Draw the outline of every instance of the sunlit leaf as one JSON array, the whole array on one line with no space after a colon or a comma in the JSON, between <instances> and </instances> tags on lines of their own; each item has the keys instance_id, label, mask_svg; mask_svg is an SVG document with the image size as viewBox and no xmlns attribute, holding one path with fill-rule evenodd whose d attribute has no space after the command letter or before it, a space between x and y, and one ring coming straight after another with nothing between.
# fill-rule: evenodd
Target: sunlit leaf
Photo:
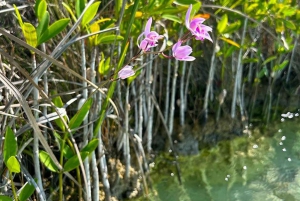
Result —
<instances>
[{"instance_id":1,"label":"sunlit leaf","mask_svg":"<svg viewBox=\"0 0 300 201\"><path fill-rule=\"evenodd\" d=\"M86 11L83 16L81 23L82 26L86 26L95 16L98 10L99 4L100 6L100 2L96 2L92 4Z\"/></svg>"},{"instance_id":2,"label":"sunlit leaf","mask_svg":"<svg viewBox=\"0 0 300 201\"><path fill-rule=\"evenodd\" d=\"M57 167L47 152L43 151L40 151L39 156L39 157L41 161L45 166L46 167L53 172L58 172L58 168Z\"/></svg>"},{"instance_id":3,"label":"sunlit leaf","mask_svg":"<svg viewBox=\"0 0 300 201\"><path fill-rule=\"evenodd\" d=\"M30 198L33 193L34 193L35 189L34 185L29 184L31 183L26 182L25 186L24 184L23 187L21 189L19 196L19 201L26 201Z\"/></svg>"},{"instance_id":4,"label":"sunlit leaf","mask_svg":"<svg viewBox=\"0 0 300 201\"><path fill-rule=\"evenodd\" d=\"M50 19L48 11L46 11L39 23L37 29L37 37L39 37L48 29L49 23L49 19Z\"/></svg>"},{"instance_id":5,"label":"sunlit leaf","mask_svg":"<svg viewBox=\"0 0 300 201\"><path fill-rule=\"evenodd\" d=\"M250 4L245 4L245 12L247 13L251 13L253 10L257 9L258 5L258 3L248 3Z\"/></svg>"},{"instance_id":6,"label":"sunlit leaf","mask_svg":"<svg viewBox=\"0 0 300 201\"><path fill-rule=\"evenodd\" d=\"M75 155L68 160L66 162L64 165L64 171L68 171L67 172L72 170L78 167L79 167L80 164L79 159L77 155ZM80 152L81 159L84 160L89 154L89 152Z\"/></svg>"},{"instance_id":7,"label":"sunlit leaf","mask_svg":"<svg viewBox=\"0 0 300 201\"><path fill-rule=\"evenodd\" d=\"M25 22L22 27L23 32L25 39L27 43L28 44L33 47L36 47L37 45L37 35L36 30L34 26L32 24L28 23Z\"/></svg>"},{"instance_id":8,"label":"sunlit leaf","mask_svg":"<svg viewBox=\"0 0 300 201\"><path fill-rule=\"evenodd\" d=\"M42 19L47 10L47 4L45 0L43 0L39 2L38 6L37 13L36 12L39 21L39 23Z\"/></svg>"},{"instance_id":9,"label":"sunlit leaf","mask_svg":"<svg viewBox=\"0 0 300 201\"><path fill-rule=\"evenodd\" d=\"M122 36L118 35L98 35L97 38L97 44L109 44L114 42L115 41L122 41L124 38Z\"/></svg>"},{"instance_id":10,"label":"sunlit leaf","mask_svg":"<svg viewBox=\"0 0 300 201\"><path fill-rule=\"evenodd\" d=\"M83 148L82 148L81 152L85 152L92 153L97 147L99 143L99 140L97 139L93 139Z\"/></svg>"},{"instance_id":11,"label":"sunlit leaf","mask_svg":"<svg viewBox=\"0 0 300 201\"><path fill-rule=\"evenodd\" d=\"M19 173L20 171L20 165L16 157L14 156L12 156L7 160L6 165L9 171L13 173Z\"/></svg>"},{"instance_id":12,"label":"sunlit leaf","mask_svg":"<svg viewBox=\"0 0 300 201\"><path fill-rule=\"evenodd\" d=\"M64 105L60 96L55 96L52 100L54 105L59 108L62 108ZM61 118L58 118L54 120L57 125L61 130L61 131L65 131L65 126ZM61 117L64 118L66 121L67 117L66 117ZM55 111L53 108L53 112ZM57 92L52 92L55 93Z\"/></svg>"},{"instance_id":13,"label":"sunlit leaf","mask_svg":"<svg viewBox=\"0 0 300 201\"><path fill-rule=\"evenodd\" d=\"M289 7L284 9L282 10L284 11L282 11L284 15L284 17L288 17L292 16L296 14L297 8Z\"/></svg>"},{"instance_id":14,"label":"sunlit leaf","mask_svg":"<svg viewBox=\"0 0 300 201\"><path fill-rule=\"evenodd\" d=\"M17 142L14 133L10 127L8 126L7 126L5 134L4 146L3 155L4 162L8 162L7 161L11 156L15 156L17 153Z\"/></svg>"},{"instance_id":15,"label":"sunlit leaf","mask_svg":"<svg viewBox=\"0 0 300 201\"><path fill-rule=\"evenodd\" d=\"M240 48L240 45L232 40L224 37L221 37L219 38L226 42L238 48Z\"/></svg>"},{"instance_id":16,"label":"sunlit leaf","mask_svg":"<svg viewBox=\"0 0 300 201\"><path fill-rule=\"evenodd\" d=\"M94 33L100 31L100 27L98 23L95 23L91 24L89 27L88 25L89 33ZM97 37L97 35L92 35L94 36L90 36L89 39L90 44L94 46L94 45L98 44L96 43Z\"/></svg>"},{"instance_id":17,"label":"sunlit leaf","mask_svg":"<svg viewBox=\"0 0 300 201\"><path fill-rule=\"evenodd\" d=\"M182 23L181 17L180 19L177 15L165 14L161 16L162 18L170 20L175 22Z\"/></svg>"},{"instance_id":18,"label":"sunlit leaf","mask_svg":"<svg viewBox=\"0 0 300 201\"><path fill-rule=\"evenodd\" d=\"M57 35L59 33L66 27L70 20L69 18L65 18L60 20L59 20L55 22L51 25L50 26L41 36L38 40L38 44L44 43L45 42Z\"/></svg>"},{"instance_id":19,"label":"sunlit leaf","mask_svg":"<svg viewBox=\"0 0 300 201\"><path fill-rule=\"evenodd\" d=\"M20 14L16 6L14 5L15 10L17 17L17 18L19 22L19 24L21 27L22 29L23 23L23 22Z\"/></svg>"},{"instance_id":20,"label":"sunlit leaf","mask_svg":"<svg viewBox=\"0 0 300 201\"><path fill-rule=\"evenodd\" d=\"M104 76L105 75L109 72L110 68L110 57L109 57L106 59L104 59L104 55L103 55L102 59L99 64L98 71L100 74L100 75Z\"/></svg>"},{"instance_id":21,"label":"sunlit leaf","mask_svg":"<svg viewBox=\"0 0 300 201\"><path fill-rule=\"evenodd\" d=\"M93 100L94 99L90 98L85 101L85 102L79 110L72 118L69 123L69 126L71 130L74 129L78 128L81 124L84 119L88 113L93 101Z\"/></svg>"},{"instance_id":22,"label":"sunlit leaf","mask_svg":"<svg viewBox=\"0 0 300 201\"><path fill-rule=\"evenodd\" d=\"M74 21L77 21L77 19L74 13L70 7L70 6L63 2L62 3L62 4L69 13Z\"/></svg>"},{"instance_id":23,"label":"sunlit leaf","mask_svg":"<svg viewBox=\"0 0 300 201\"><path fill-rule=\"evenodd\" d=\"M219 33L223 33L223 32L225 29L227 25L228 21L228 19L227 14L224 14L219 22L218 21L217 29Z\"/></svg>"},{"instance_id":24,"label":"sunlit leaf","mask_svg":"<svg viewBox=\"0 0 300 201\"><path fill-rule=\"evenodd\" d=\"M281 19L279 20L275 20L276 28L276 32L280 33L280 32L284 31L284 25L282 20Z\"/></svg>"}]
</instances>

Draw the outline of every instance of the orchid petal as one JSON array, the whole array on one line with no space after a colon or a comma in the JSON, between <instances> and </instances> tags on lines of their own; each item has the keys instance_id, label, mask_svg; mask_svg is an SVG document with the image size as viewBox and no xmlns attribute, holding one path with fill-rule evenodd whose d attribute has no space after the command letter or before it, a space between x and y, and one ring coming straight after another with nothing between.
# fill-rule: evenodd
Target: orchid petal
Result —
<instances>
[{"instance_id":1,"label":"orchid petal","mask_svg":"<svg viewBox=\"0 0 300 201\"><path fill-rule=\"evenodd\" d=\"M192 48L189 46L182 46L178 48L177 47L176 54L177 55L180 57L186 57L184 56L188 55L192 53Z\"/></svg>"},{"instance_id":2,"label":"orchid petal","mask_svg":"<svg viewBox=\"0 0 300 201\"><path fill-rule=\"evenodd\" d=\"M142 40L139 46L139 48L145 51L146 51L150 48L148 47L148 43L145 39L143 40Z\"/></svg>"},{"instance_id":3,"label":"orchid petal","mask_svg":"<svg viewBox=\"0 0 300 201\"><path fill-rule=\"evenodd\" d=\"M147 22L145 28L144 32L146 36L150 33L150 30L152 22L152 17L150 17Z\"/></svg>"},{"instance_id":4,"label":"orchid petal","mask_svg":"<svg viewBox=\"0 0 300 201\"><path fill-rule=\"evenodd\" d=\"M196 58L192 56L188 56L182 59L180 60L185 61L194 61ZM178 58L178 60L179 60L179 59Z\"/></svg>"},{"instance_id":5,"label":"orchid petal","mask_svg":"<svg viewBox=\"0 0 300 201\"><path fill-rule=\"evenodd\" d=\"M118 73L118 77L121 79L125 79L134 75L135 73L136 72L132 69L133 67L129 65L127 65L121 69Z\"/></svg>"},{"instance_id":6,"label":"orchid petal","mask_svg":"<svg viewBox=\"0 0 300 201\"><path fill-rule=\"evenodd\" d=\"M186 14L185 23L187 28L189 29L190 23L190 12L191 14L192 5L190 5Z\"/></svg>"},{"instance_id":7,"label":"orchid petal","mask_svg":"<svg viewBox=\"0 0 300 201\"><path fill-rule=\"evenodd\" d=\"M177 60L186 61L191 61L195 60L195 57L189 56L192 52L192 48L191 47L187 45L183 46L181 46L181 41L178 41L172 48L173 53L173 57Z\"/></svg>"}]
</instances>

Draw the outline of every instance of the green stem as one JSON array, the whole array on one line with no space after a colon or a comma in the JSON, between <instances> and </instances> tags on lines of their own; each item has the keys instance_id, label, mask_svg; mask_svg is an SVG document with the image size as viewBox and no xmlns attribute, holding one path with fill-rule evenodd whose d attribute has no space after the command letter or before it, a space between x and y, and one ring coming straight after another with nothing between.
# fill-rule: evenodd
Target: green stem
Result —
<instances>
[{"instance_id":1,"label":"green stem","mask_svg":"<svg viewBox=\"0 0 300 201\"><path fill-rule=\"evenodd\" d=\"M63 201L63 171L60 171L59 174L59 201ZM61 148L60 159L60 163L62 167L63 165L63 152L65 144L65 142L67 134L65 132L64 135L64 139L62 141Z\"/></svg>"},{"instance_id":2,"label":"green stem","mask_svg":"<svg viewBox=\"0 0 300 201\"><path fill-rule=\"evenodd\" d=\"M9 170L9 175L11 182L12 188L14 199L16 201L18 201L18 198L15 187L13 180L12 172L10 171Z\"/></svg>"},{"instance_id":3,"label":"green stem","mask_svg":"<svg viewBox=\"0 0 300 201\"><path fill-rule=\"evenodd\" d=\"M81 178L80 169L78 166L76 169L77 178L77 182L81 185L79 186L78 187L78 193L79 197L78 195L79 200L82 199L83 199L82 187L82 183L80 182L82 182ZM76 153L75 149L72 142L71 143L70 139L66 139L68 143L68 144L74 153Z\"/></svg>"}]
</instances>

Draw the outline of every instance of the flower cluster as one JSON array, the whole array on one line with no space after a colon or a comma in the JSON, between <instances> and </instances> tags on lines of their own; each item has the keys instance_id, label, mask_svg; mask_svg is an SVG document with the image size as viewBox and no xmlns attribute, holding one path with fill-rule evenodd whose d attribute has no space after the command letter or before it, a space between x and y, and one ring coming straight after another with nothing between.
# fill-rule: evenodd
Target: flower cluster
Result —
<instances>
[{"instance_id":1,"label":"flower cluster","mask_svg":"<svg viewBox=\"0 0 300 201\"><path fill-rule=\"evenodd\" d=\"M163 38L163 36L158 34L158 33L154 31L150 31L150 29L152 22L152 18L150 17L146 24L144 32L142 32L138 38L138 42L143 35L145 37L141 42L139 45L139 48L144 51L148 51L151 49L149 48L155 47L157 46L158 40Z\"/></svg>"},{"instance_id":2,"label":"flower cluster","mask_svg":"<svg viewBox=\"0 0 300 201\"><path fill-rule=\"evenodd\" d=\"M192 37L183 40L179 38L179 41L173 45L172 50L172 57L170 58L175 58L176 60L185 61L194 61L195 57L189 55L192 53L192 48L187 45L182 46L182 44L191 38L195 38L196 40L200 40L202 41L206 39L213 42L211 36L210 38L209 32L212 32L212 28L203 24L205 18L197 17L190 19L191 9L192 11L192 5L190 5L187 11L185 19L185 23L186 27L189 31L191 33ZM141 41L138 45L139 49L143 52L148 52L152 47L156 47L159 40L163 38L163 36L158 34L156 31L152 31L150 30L152 22L152 18L150 17L147 22L144 30L139 36L137 40ZM125 79L129 77L134 75L135 73L132 66L127 65L121 69L118 73L118 77L121 79ZM169 58L169 57L160 52L164 57Z\"/></svg>"}]
</instances>

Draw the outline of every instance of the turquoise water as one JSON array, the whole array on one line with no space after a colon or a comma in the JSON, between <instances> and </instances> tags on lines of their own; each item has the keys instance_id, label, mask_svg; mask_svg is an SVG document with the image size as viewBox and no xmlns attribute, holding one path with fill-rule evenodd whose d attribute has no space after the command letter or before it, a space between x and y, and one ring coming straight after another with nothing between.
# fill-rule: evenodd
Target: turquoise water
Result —
<instances>
[{"instance_id":1,"label":"turquoise water","mask_svg":"<svg viewBox=\"0 0 300 201\"><path fill-rule=\"evenodd\" d=\"M299 118L297 113L290 113L288 114L283 114L280 122L272 126L272 131L261 131L258 129L251 129L242 137L220 142L215 146L201 150L198 155L191 156L179 157L180 168L180 172L182 180L182 185L179 184L175 168L170 157L162 156L158 157L152 166L153 191L149 197L149 200L165 201L247 201L295 201L300 200L300 131Z\"/></svg>"}]
</instances>

